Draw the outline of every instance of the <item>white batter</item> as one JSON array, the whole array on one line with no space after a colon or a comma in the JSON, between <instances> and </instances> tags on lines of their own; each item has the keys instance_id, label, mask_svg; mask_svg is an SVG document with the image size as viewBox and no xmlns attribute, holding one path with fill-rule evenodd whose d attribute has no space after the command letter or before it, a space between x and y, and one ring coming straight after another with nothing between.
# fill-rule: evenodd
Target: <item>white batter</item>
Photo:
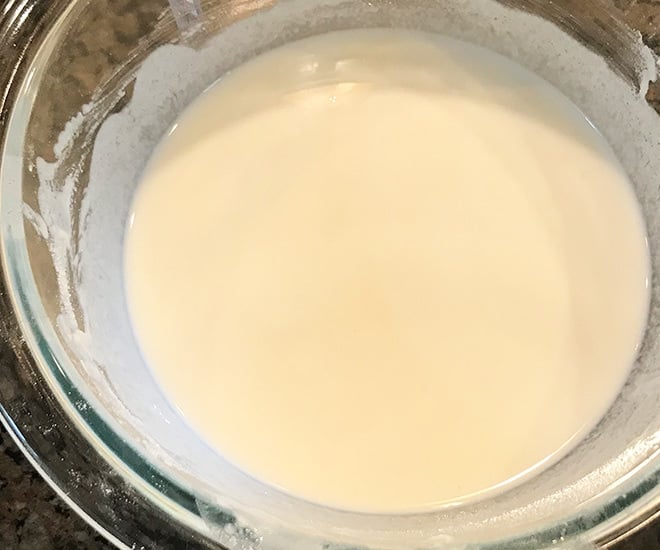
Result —
<instances>
[{"instance_id":1,"label":"white batter","mask_svg":"<svg viewBox=\"0 0 660 550\"><path fill-rule=\"evenodd\" d=\"M538 77L491 52L450 40L402 31L364 30L315 37L265 54L225 77L187 110L153 156L136 199L126 246L126 287L134 326L144 354L164 388L192 425L232 462L257 478L300 496L333 506L377 512L414 510L487 490L558 454L598 421L619 390L633 361L646 317L648 261L643 225L629 183L605 141L569 101Z\"/></svg>"}]
</instances>

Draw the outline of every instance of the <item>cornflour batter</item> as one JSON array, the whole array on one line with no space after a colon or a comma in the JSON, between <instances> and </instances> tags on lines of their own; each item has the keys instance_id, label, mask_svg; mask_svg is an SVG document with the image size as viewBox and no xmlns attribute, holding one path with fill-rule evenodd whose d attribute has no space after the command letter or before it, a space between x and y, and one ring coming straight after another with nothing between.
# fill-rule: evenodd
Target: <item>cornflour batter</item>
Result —
<instances>
[{"instance_id":1,"label":"cornflour batter","mask_svg":"<svg viewBox=\"0 0 660 550\"><path fill-rule=\"evenodd\" d=\"M227 75L187 110L153 156L136 199L126 243L126 287L134 327L147 360L169 396L199 433L232 462L257 478L302 497L332 506L376 512L415 510L490 489L557 455L597 422L617 394L633 361L646 318L648 261L642 222L628 180L604 140L572 104L543 80L491 52L446 38L395 30L357 30L309 38L263 55Z\"/></svg>"}]
</instances>

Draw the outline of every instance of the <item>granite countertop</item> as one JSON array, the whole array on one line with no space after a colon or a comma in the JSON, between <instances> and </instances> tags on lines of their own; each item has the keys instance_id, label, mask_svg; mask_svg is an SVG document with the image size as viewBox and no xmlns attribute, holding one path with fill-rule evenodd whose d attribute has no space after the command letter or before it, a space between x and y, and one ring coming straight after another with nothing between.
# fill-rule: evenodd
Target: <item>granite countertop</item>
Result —
<instances>
[{"instance_id":1,"label":"granite countertop","mask_svg":"<svg viewBox=\"0 0 660 550\"><path fill-rule=\"evenodd\" d=\"M91 528L66 505L32 467L5 430L0 425L0 550L104 550L114 548ZM641 31L647 44L660 53L660 0L603 0L622 12L624 16L633 26ZM660 520L613 548L617 550L660 550ZM651 86L649 99L660 107L660 86Z\"/></svg>"},{"instance_id":2,"label":"granite countertop","mask_svg":"<svg viewBox=\"0 0 660 550\"><path fill-rule=\"evenodd\" d=\"M33 468L5 430L0 425L0 550L109 550L115 547L107 542L70 509L55 493Z\"/></svg>"}]
</instances>

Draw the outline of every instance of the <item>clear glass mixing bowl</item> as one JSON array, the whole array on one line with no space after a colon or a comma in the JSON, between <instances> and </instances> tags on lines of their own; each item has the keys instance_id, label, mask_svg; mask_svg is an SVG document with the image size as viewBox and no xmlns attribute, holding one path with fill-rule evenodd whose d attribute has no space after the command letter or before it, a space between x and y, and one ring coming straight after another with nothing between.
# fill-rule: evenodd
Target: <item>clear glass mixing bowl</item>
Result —
<instances>
[{"instance_id":1,"label":"clear glass mixing bowl","mask_svg":"<svg viewBox=\"0 0 660 550\"><path fill-rule=\"evenodd\" d=\"M332 30L362 27L404 27L442 33L486 46L521 62L566 92L587 114L612 145L633 181L646 218L655 274L660 252L660 188L660 120L649 104L655 94L656 61L633 26L649 34L660 11L643 3L599 0L401 0L27 0L4 2L0 22L3 63L0 68L0 232L3 272L0 300L3 369L0 390L4 420L33 462L69 502L118 545L131 548L344 549L541 548L551 546L578 548L607 543L652 517L659 508L660 382L659 285L654 277L649 324L638 360L622 393L597 428L560 462L498 496L418 514L388 515L349 513L308 503L254 481L225 462L188 429L160 391L139 354L129 324L122 287L122 244L131 198L150 152L187 104L226 71L258 53L291 40Z\"/></svg>"}]
</instances>

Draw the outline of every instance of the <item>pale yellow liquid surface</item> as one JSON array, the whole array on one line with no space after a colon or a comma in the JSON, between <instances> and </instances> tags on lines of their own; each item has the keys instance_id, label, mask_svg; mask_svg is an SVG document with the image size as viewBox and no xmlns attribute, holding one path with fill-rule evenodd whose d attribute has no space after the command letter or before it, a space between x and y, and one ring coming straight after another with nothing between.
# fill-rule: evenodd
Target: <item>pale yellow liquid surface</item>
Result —
<instances>
[{"instance_id":1,"label":"pale yellow liquid surface","mask_svg":"<svg viewBox=\"0 0 660 550\"><path fill-rule=\"evenodd\" d=\"M258 479L305 498L332 506L378 512L414 510L488 490L557 455L597 422L617 394L633 362L646 316L648 262L643 226L630 186L607 144L568 100L544 81L501 57L465 44L421 34L385 30L347 32L312 38L268 53L235 70L193 104L157 150L138 193L126 245L126 288L135 330L147 360L170 397L197 431L230 461Z\"/></svg>"}]
</instances>

